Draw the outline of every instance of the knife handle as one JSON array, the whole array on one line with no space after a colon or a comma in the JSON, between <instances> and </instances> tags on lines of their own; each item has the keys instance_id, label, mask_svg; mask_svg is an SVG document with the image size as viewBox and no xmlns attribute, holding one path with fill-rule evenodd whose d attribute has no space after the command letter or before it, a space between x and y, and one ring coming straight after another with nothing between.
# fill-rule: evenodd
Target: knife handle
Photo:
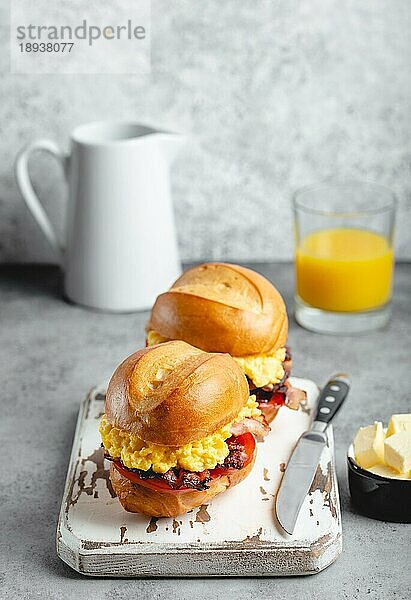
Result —
<instances>
[{"instance_id":1,"label":"knife handle","mask_svg":"<svg viewBox=\"0 0 411 600\"><path fill-rule=\"evenodd\" d=\"M328 425L342 405L348 394L350 387L349 379L344 375L335 375L326 385L321 392L318 403L317 412L314 421L320 422Z\"/></svg>"}]
</instances>

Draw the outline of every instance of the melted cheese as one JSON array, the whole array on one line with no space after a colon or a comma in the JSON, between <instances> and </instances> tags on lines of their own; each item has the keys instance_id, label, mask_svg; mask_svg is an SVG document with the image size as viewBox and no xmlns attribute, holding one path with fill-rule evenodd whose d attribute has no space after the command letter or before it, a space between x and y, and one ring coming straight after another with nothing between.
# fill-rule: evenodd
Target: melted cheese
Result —
<instances>
[{"instance_id":1,"label":"melted cheese","mask_svg":"<svg viewBox=\"0 0 411 600\"><path fill-rule=\"evenodd\" d=\"M284 375L283 363L286 353L285 348L281 348L269 353L237 357L233 357L256 387L262 387L280 382ZM153 330L149 330L147 334L147 345L150 346L168 341L168 339L162 336L157 332Z\"/></svg>"},{"instance_id":2,"label":"melted cheese","mask_svg":"<svg viewBox=\"0 0 411 600\"><path fill-rule=\"evenodd\" d=\"M206 469L212 469L229 455L229 448L225 441L230 437L230 429L231 425L248 417L257 418L262 416L254 396L250 396L246 404L240 411L235 419L213 434L201 439L178 448L172 448L160 445L144 442L138 436L131 434L123 429L112 426L107 420L107 416L103 414L99 429L104 446L112 458L120 458L126 467L147 470L151 468L158 473L164 473L173 467L180 467L192 471L200 472Z\"/></svg>"}]
</instances>

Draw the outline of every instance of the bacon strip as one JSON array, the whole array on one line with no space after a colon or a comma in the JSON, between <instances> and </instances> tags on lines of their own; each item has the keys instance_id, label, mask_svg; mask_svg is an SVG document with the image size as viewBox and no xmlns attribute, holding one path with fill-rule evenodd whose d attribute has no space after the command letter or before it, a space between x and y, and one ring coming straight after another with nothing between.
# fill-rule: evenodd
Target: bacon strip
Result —
<instances>
[{"instance_id":1,"label":"bacon strip","mask_svg":"<svg viewBox=\"0 0 411 600\"><path fill-rule=\"evenodd\" d=\"M292 358L291 349L290 347L286 345L285 348L285 358L282 364L285 374L286 378L289 377L292 369L292 365L293 361Z\"/></svg>"},{"instance_id":2,"label":"bacon strip","mask_svg":"<svg viewBox=\"0 0 411 600\"><path fill-rule=\"evenodd\" d=\"M285 394L285 403L287 407L294 410L298 410L301 404L304 404L306 401L306 392L300 389L293 387L287 379L284 383L286 389Z\"/></svg>"},{"instance_id":3,"label":"bacon strip","mask_svg":"<svg viewBox=\"0 0 411 600\"><path fill-rule=\"evenodd\" d=\"M259 407L267 422L271 422L276 416L278 412L282 405L278 404L274 404L269 402L260 402Z\"/></svg>"},{"instance_id":4,"label":"bacon strip","mask_svg":"<svg viewBox=\"0 0 411 600\"><path fill-rule=\"evenodd\" d=\"M265 423L253 418L246 418L239 423L235 423L232 425L230 430L232 434L236 436L241 435L248 432L253 434L258 438L264 437L270 432L270 427Z\"/></svg>"}]
</instances>

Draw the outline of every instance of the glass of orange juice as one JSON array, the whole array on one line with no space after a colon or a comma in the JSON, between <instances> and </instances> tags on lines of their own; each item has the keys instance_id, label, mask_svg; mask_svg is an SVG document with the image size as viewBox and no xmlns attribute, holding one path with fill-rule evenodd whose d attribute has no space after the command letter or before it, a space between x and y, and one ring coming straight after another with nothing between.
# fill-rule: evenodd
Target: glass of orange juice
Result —
<instances>
[{"instance_id":1,"label":"glass of orange juice","mask_svg":"<svg viewBox=\"0 0 411 600\"><path fill-rule=\"evenodd\" d=\"M296 321L304 327L320 333L340 333L345 334L363 332L381 327L387 323L390 317L394 255L393 247L394 225L396 203L394 194L389 189L370 183L345 183L341 184L324 184L303 189L295 194L293 200L296 246L295 257L296 279Z\"/></svg>"}]
</instances>

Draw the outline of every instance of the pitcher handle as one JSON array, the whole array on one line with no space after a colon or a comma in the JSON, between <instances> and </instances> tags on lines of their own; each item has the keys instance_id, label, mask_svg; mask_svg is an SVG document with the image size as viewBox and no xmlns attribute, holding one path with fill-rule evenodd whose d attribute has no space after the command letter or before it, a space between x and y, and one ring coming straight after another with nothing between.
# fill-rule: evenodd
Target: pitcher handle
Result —
<instances>
[{"instance_id":1,"label":"pitcher handle","mask_svg":"<svg viewBox=\"0 0 411 600\"><path fill-rule=\"evenodd\" d=\"M35 141L22 148L18 154L15 161L15 173L17 184L24 200L33 217L42 231L50 245L57 255L60 264L62 264L64 253L63 245L59 241L54 228L40 201L33 188L29 172L29 160L32 153L38 150L47 152L56 158L62 164L65 175L68 158L62 151L55 142L45 139Z\"/></svg>"}]
</instances>

